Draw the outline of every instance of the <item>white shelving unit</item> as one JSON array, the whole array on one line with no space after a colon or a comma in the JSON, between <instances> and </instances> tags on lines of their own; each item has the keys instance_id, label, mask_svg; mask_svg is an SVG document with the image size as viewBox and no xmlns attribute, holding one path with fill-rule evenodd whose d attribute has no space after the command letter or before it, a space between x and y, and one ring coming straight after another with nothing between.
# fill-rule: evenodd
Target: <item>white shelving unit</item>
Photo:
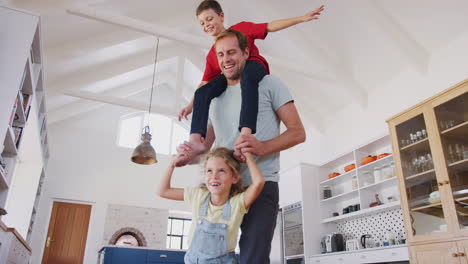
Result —
<instances>
[{"instance_id":1,"label":"white shelving unit","mask_svg":"<svg viewBox=\"0 0 468 264\"><path fill-rule=\"evenodd\" d=\"M368 215L369 213L382 211L382 209L394 208L399 206L399 196L398 187L395 174L388 178L383 178L376 182L374 178L374 169L385 165L389 165L388 172L390 169L390 165L393 161L393 156L389 155L364 165L361 164L361 160L369 155L374 156L391 152L391 145L389 136L385 136L354 150L324 164L319 167L320 188L320 203L322 219L323 223L339 221L360 215ZM324 199L323 192L325 186L331 189L332 197ZM344 214L343 209L359 204L359 210L349 212ZM351 164L355 164L356 168L348 172L344 172L344 167ZM376 201L375 194L377 194L382 204L374 207L369 206ZM342 174L328 180L328 175L335 171ZM357 182L357 186L353 189L353 177ZM332 216L338 214L338 216Z\"/></svg>"},{"instance_id":2,"label":"white shelving unit","mask_svg":"<svg viewBox=\"0 0 468 264\"><path fill-rule=\"evenodd\" d=\"M0 5L0 29L2 37L10 41L0 42L0 56L2 60L0 67L0 78L2 82L2 94L0 98L0 143L0 153L4 167L0 172L0 207L6 210L7 214L0 219L6 235L2 233L0 237L0 263L27 263L31 250L28 245L25 238L31 234L40 192L40 184L43 180L48 157L46 110L42 58L40 16ZM19 244L23 244L26 251L2 246L17 238ZM11 257L15 258L19 251L23 253L25 262L12 262ZM10 233L6 230L13 230L14 238ZM38 140L41 144L31 144Z\"/></svg>"},{"instance_id":3,"label":"white shelving unit","mask_svg":"<svg viewBox=\"0 0 468 264\"><path fill-rule=\"evenodd\" d=\"M300 164L282 172L280 178L292 180L299 179L300 185L299 187L290 183L284 185L294 189L299 197L295 197L302 203L303 241L304 255L285 256L286 261L303 257L307 263L359 263L355 262L343 261L353 254L361 258L372 257L373 252L382 252L382 257L378 259L383 261L408 260L407 246L403 245L399 248L396 254L393 247L383 247L372 250L338 252L334 254L321 254L321 243L324 236L334 232L345 225L373 217L384 212L395 214L396 210L400 208L398 185L395 177L383 179L378 182L369 182L366 186L363 175L364 171L373 171L375 167L380 167L393 161L393 156L389 155L365 165L361 165L361 159L369 155L378 155L384 153L391 153L391 144L389 136L383 136L321 165ZM342 209L355 204L360 204L360 210L342 215ZM331 187L333 196L324 200L322 188L326 185ZM375 194L378 194L383 204L371 207ZM356 169L344 173L344 167L352 163L356 163ZM342 174L328 180L328 174L338 172ZM358 182L357 188L353 189L352 182L354 175ZM393 196L392 202L385 200L389 196ZM333 216L333 212L338 212L339 216ZM359 231L359 237L366 231ZM393 218L387 221L394 221Z\"/></svg>"}]
</instances>

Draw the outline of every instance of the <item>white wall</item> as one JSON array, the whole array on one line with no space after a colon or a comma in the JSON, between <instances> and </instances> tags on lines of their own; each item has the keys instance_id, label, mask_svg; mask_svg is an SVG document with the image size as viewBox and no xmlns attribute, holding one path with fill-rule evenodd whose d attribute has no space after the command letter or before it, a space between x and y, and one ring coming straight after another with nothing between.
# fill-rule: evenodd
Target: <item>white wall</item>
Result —
<instances>
[{"instance_id":1,"label":"white wall","mask_svg":"<svg viewBox=\"0 0 468 264\"><path fill-rule=\"evenodd\" d=\"M448 45L437 50L432 51L427 72L421 74L409 68L404 70L392 80L372 89L368 97L368 105L364 107L356 105L351 105L342 110L327 121L326 128L324 132L324 141L321 147L321 162L331 159L356 147L389 132L385 121L389 118L467 78L468 78L468 44L468 34L466 33L457 38ZM314 162L304 155L304 162ZM310 140L315 139L311 136Z\"/></svg>"},{"instance_id":2,"label":"white wall","mask_svg":"<svg viewBox=\"0 0 468 264\"><path fill-rule=\"evenodd\" d=\"M116 146L116 140L119 116L129 113L128 109L106 105L91 114L49 125L50 152L51 154L39 207L38 214L31 242L33 253L32 263L41 263L43 248L46 237L53 200L58 199L75 202L92 204L92 210L88 234L84 263L96 263L97 252L102 245L105 219L108 204L114 204L187 211L183 202L172 201L156 197L155 188L169 161L168 157L163 155L158 156L159 163L147 166L135 164L130 161L132 149L120 148ZM191 166L176 170L173 182L174 186L194 185L201 169L197 166Z\"/></svg>"}]
</instances>

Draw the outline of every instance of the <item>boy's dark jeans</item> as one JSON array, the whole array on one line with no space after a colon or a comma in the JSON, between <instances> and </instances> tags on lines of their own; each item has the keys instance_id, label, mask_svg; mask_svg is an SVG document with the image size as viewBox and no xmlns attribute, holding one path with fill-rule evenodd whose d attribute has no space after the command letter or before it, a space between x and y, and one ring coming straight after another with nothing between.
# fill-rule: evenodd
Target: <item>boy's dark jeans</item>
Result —
<instances>
[{"instance_id":1,"label":"boy's dark jeans","mask_svg":"<svg viewBox=\"0 0 468 264\"><path fill-rule=\"evenodd\" d=\"M239 243L240 251L240 264L269 264L270 262L269 258L271 249L271 244L274 233L279 207L279 190L278 183L276 182L267 181L260 195L251 206L248 213L244 217L241 227L241 231L242 231Z\"/></svg>"},{"instance_id":2,"label":"boy's dark jeans","mask_svg":"<svg viewBox=\"0 0 468 264\"><path fill-rule=\"evenodd\" d=\"M239 130L243 127L247 127L251 129L253 134L256 132L256 126L258 110L258 89L259 83L266 74L265 68L261 63L254 61L247 61L243 70L240 85L241 83L242 100L239 126ZM227 81L224 75L222 74L196 90L194 100L193 113L190 134L199 133L204 137L206 136L207 124L211 100L221 95L227 89Z\"/></svg>"}]
</instances>

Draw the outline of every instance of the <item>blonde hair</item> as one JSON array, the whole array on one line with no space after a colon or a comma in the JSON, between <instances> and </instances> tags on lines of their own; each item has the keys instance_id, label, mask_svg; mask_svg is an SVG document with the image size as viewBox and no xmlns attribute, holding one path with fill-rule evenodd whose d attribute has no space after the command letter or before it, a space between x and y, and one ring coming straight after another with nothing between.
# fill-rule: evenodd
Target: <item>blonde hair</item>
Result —
<instances>
[{"instance_id":1,"label":"blonde hair","mask_svg":"<svg viewBox=\"0 0 468 264\"><path fill-rule=\"evenodd\" d=\"M223 147L219 147L212 150L204 156L202 164L203 164L204 173L205 171L206 165L209 159L215 157L223 159L228 166L235 177L238 177L238 181L236 184L232 184L229 197L231 197L244 191L244 189L240 172L241 165L240 164L233 155L234 151ZM205 183L201 183L203 188L207 188Z\"/></svg>"}]
</instances>

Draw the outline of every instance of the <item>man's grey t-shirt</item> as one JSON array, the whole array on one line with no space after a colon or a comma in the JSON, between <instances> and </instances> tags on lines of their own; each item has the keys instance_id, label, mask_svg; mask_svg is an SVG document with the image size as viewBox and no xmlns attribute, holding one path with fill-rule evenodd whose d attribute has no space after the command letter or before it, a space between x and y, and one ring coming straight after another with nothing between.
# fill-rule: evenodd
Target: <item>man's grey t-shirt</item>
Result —
<instances>
[{"instance_id":1,"label":"man's grey t-shirt","mask_svg":"<svg viewBox=\"0 0 468 264\"><path fill-rule=\"evenodd\" d=\"M240 134L238 128L239 124L241 103L241 89L240 84L233 86L228 86L225 92L218 97L212 100L209 113L209 125L213 126L216 138L215 143L215 147L225 147L230 149L234 149L234 144ZM259 84L259 107L257 119L257 130L255 136L258 140L263 141L269 140L280 135L280 120L277 115L276 112L280 107L289 102L293 101L292 97L287 87L277 78L270 75L266 75ZM265 178L265 181L279 181L279 162L280 154L279 152L259 157L254 157ZM244 185L249 185L251 181L250 173L244 163L241 170Z\"/></svg>"}]
</instances>

